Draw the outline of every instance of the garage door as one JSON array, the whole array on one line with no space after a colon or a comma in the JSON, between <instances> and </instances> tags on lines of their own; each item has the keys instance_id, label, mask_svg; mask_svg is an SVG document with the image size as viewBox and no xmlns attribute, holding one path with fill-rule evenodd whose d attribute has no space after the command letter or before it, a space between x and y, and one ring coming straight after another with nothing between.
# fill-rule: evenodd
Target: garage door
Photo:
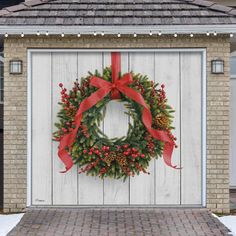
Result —
<instances>
[{"instance_id":1,"label":"garage door","mask_svg":"<svg viewBox=\"0 0 236 236\"><path fill-rule=\"evenodd\" d=\"M87 71L101 70L106 66L110 66L110 52L94 52L93 51L54 51L50 52L42 51L31 52L30 78L32 90L31 95L32 106L31 113L32 138L31 143L31 186L29 187L31 196L31 205L183 205L194 205L198 206L202 205L202 111L201 107L202 95L201 91L202 81L202 53L195 51L191 52L165 51L140 51L122 52L122 73L132 70L136 73L140 73L148 75L150 79L166 85L166 90L169 102L176 109L174 124L176 128L174 133L178 140L179 148L174 151L173 162L184 169L180 170L175 170L165 166L162 159L152 161L149 167L150 175L143 175L132 177L125 182L121 180L101 179L94 177L89 177L83 174L78 175L78 169L75 165L72 170L65 174L60 173L64 168L57 155L58 142L52 141L52 133L55 129L53 124L57 121L56 115L59 109L60 91L58 85L61 81L66 87L71 88L75 79L87 75ZM105 133L110 137L118 137L126 134L128 126L128 118L124 113L125 109L122 104L117 101L111 101L108 106L108 110L103 125ZM118 125L123 128L116 129Z\"/></svg>"}]
</instances>

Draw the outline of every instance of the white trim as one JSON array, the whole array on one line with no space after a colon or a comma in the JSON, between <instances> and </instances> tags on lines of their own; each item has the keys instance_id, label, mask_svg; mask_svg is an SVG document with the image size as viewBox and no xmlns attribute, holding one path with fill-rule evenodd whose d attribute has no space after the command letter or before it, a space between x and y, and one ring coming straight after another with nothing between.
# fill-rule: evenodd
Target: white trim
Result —
<instances>
[{"instance_id":1,"label":"white trim","mask_svg":"<svg viewBox=\"0 0 236 236\"><path fill-rule=\"evenodd\" d=\"M202 101L202 203L203 207L206 207L207 189L207 181L206 177L207 167L207 156L206 152L207 142L207 122L206 124L207 118L207 78L206 74L207 66L207 59L206 48L202 53L202 98L201 97Z\"/></svg>"},{"instance_id":2,"label":"white trim","mask_svg":"<svg viewBox=\"0 0 236 236\"><path fill-rule=\"evenodd\" d=\"M31 166L32 162L31 158L32 152L32 109L31 105L32 99L32 89L31 84L32 68L31 70L32 53L37 52L111 52L115 51L126 52L140 51L145 52L165 52L169 51L174 52L201 52L202 54L202 115L202 178L202 207L206 207L206 173L207 164L206 151L207 128L206 123L207 99L206 84L207 86L206 67L206 49L202 48L184 48L152 49L142 49L136 48L138 49L28 49L27 53L28 57L28 66L27 64L28 69L27 82L28 80L27 87L28 88L27 95L27 155L27 207L32 206L31 191L32 193L32 170ZM184 204L180 206L185 207ZM152 205L153 207L157 205Z\"/></svg>"},{"instance_id":3,"label":"white trim","mask_svg":"<svg viewBox=\"0 0 236 236\"><path fill-rule=\"evenodd\" d=\"M47 32L52 35L64 33L65 34L75 35L79 33L84 34L94 34L95 30L98 33L104 32L106 34L133 34L133 33L140 34L149 34L151 30L154 35L161 31L164 34L172 34L176 33L183 34L191 34L189 33L198 34L206 34L206 32L212 33L216 31L218 33L236 33L236 24L223 24L221 25L157 25L131 26L94 26L63 26L57 26L59 25L54 26L46 25L42 26L28 25L24 25L20 26L16 25L0 25L0 34L5 34L6 32L10 35L21 34L22 32L26 35L36 35L37 32L44 34Z\"/></svg>"},{"instance_id":4,"label":"white trim","mask_svg":"<svg viewBox=\"0 0 236 236\"><path fill-rule=\"evenodd\" d=\"M31 106L32 100L32 96L31 92L32 92L31 80L32 74L31 75L32 67L32 52L28 51L27 54L27 207L31 206L32 204L32 164L32 157L31 159L32 151L32 104Z\"/></svg>"}]
</instances>

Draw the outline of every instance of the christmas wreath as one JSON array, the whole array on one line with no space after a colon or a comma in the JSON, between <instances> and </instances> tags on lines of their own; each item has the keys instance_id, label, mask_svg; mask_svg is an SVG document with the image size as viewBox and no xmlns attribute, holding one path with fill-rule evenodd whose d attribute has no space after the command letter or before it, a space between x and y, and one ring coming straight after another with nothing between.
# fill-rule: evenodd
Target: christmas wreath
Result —
<instances>
[{"instance_id":1,"label":"christmas wreath","mask_svg":"<svg viewBox=\"0 0 236 236\"><path fill-rule=\"evenodd\" d=\"M152 158L157 158L163 155L165 163L173 168L177 168L171 164L171 157L174 146L176 148L175 137L171 134L173 115L172 117L173 110L167 103L166 94L164 90L165 86L156 84L147 77L140 74L128 73L122 76L120 73L120 53L112 53L112 66L104 69L102 75L97 71L93 74L90 73L86 78L82 78L81 83L75 81L73 87L69 92L60 82L61 92L61 109L58 114L59 122L55 124L58 130L53 134L54 140L60 142L58 154L60 158L66 166L65 172L69 170L73 164L78 164L80 168L79 174L85 172L89 175L104 177L109 177L117 179L135 175L141 172L148 173L147 169ZM128 129L127 136L119 138L109 139L99 127L106 113L106 106L112 99L117 99L125 105L127 109L127 114L132 118Z\"/></svg>"}]
</instances>

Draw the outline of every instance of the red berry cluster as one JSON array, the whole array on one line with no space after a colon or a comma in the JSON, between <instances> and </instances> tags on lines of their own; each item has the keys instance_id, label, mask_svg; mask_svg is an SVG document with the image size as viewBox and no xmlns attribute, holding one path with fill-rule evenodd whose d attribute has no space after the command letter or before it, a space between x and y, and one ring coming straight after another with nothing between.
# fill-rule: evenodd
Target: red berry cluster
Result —
<instances>
[{"instance_id":1,"label":"red berry cluster","mask_svg":"<svg viewBox=\"0 0 236 236\"><path fill-rule=\"evenodd\" d=\"M145 155L140 153L138 150L139 149L133 148L129 148L129 144L126 144L122 146L123 151L123 155L127 157L127 156L131 156L133 159L139 158L137 157L145 158Z\"/></svg>"},{"instance_id":2,"label":"red berry cluster","mask_svg":"<svg viewBox=\"0 0 236 236\"><path fill-rule=\"evenodd\" d=\"M165 89L164 91L165 86L163 83L161 86L161 89L157 91L159 92L158 95L158 101L159 105L160 105L166 102L166 94ZM164 106L163 108L165 108Z\"/></svg>"},{"instance_id":3,"label":"red berry cluster","mask_svg":"<svg viewBox=\"0 0 236 236\"><path fill-rule=\"evenodd\" d=\"M74 98L75 100L75 97L73 93L69 95L68 93L67 95L67 89L63 87L63 84L61 83L58 85L60 86L62 90L61 91L61 100L64 105L64 111L65 111L67 116L71 118L74 118L74 116L77 110L77 107L75 106L71 103L71 99Z\"/></svg>"}]
</instances>

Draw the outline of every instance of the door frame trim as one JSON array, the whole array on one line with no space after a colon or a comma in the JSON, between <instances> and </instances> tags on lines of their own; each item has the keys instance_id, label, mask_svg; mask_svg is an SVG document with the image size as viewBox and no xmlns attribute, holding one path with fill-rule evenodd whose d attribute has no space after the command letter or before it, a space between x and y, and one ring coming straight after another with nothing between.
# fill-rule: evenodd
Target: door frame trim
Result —
<instances>
[{"instance_id":1,"label":"door frame trim","mask_svg":"<svg viewBox=\"0 0 236 236\"><path fill-rule=\"evenodd\" d=\"M27 207L32 207L32 79L32 54L36 52L45 52L49 53L58 52L116 52L161 52L200 52L202 55L202 82L201 86L202 90L201 99L202 115L201 119L202 123L202 127L201 129L202 133L201 137L202 141L201 145L202 163L201 173L202 173L201 179L202 185L202 207L206 207L207 191L207 183L206 178L207 168L206 153L207 144L206 146L207 136L207 123L206 125L207 117L207 78L206 74L207 60L207 55L206 48L152 48L144 49L146 48L116 49L95 49L91 48L87 49L69 49L66 48L62 49L27 49ZM99 205L100 208L104 205ZM183 207L185 205L180 205Z\"/></svg>"}]
</instances>

